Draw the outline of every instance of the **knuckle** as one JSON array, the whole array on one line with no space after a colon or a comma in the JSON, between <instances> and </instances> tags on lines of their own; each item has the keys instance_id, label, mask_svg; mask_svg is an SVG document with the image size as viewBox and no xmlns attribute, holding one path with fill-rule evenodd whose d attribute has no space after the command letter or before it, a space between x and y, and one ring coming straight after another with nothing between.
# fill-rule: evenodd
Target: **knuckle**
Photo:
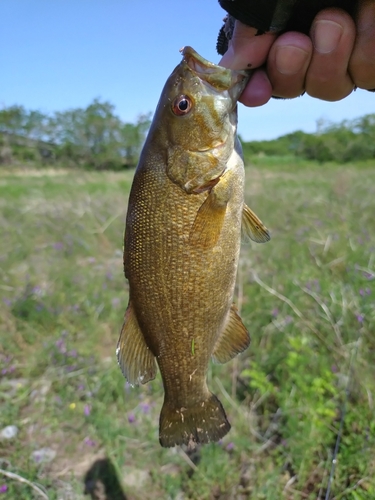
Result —
<instances>
[{"instance_id":1,"label":"knuckle","mask_svg":"<svg viewBox=\"0 0 375 500\"><path fill-rule=\"evenodd\" d=\"M374 45L372 55L367 56L362 53L359 57L355 52L349 64L349 71L352 79L356 86L360 88L367 89L374 88L375 84L375 47Z\"/></svg>"},{"instance_id":2,"label":"knuckle","mask_svg":"<svg viewBox=\"0 0 375 500\"><path fill-rule=\"evenodd\" d=\"M317 98L323 100L332 102L341 100L348 96L352 91L354 87L353 85L348 85L340 87L338 86L331 85L329 86L306 86L306 93L312 97Z\"/></svg>"},{"instance_id":3,"label":"knuckle","mask_svg":"<svg viewBox=\"0 0 375 500\"><path fill-rule=\"evenodd\" d=\"M272 95L278 97L291 99L300 96L304 91L303 82L301 82L297 85L293 81L293 85L289 82L284 82L284 83L280 85L280 84L273 86Z\"/></svg>"},{"instance_id":4,"label":"knuckle","mask_svg":"<svg viewBox=\"0 0 375 500\"><path fill-rule=\"evenodd\" d=\"M358 88L363 89L371 89L375 88L375 73L370 79L367 74L362 77L354 78L353 79L354 83Z\"/></svg>"}]
</instances>

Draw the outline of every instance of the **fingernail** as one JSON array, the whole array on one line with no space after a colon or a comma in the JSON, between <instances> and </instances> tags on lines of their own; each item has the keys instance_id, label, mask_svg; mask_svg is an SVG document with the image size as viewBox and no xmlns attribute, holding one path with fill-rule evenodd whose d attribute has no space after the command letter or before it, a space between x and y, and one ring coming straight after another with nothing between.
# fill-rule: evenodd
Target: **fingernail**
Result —
<instances>
[{"instance_id":1,"label":"fingernail","mask_svg":"<svg viewBox=\"0 0 375 500\"><path fill-rule=\"evenodd\" d=\"M326 20L317 21L314 25L312 36L315 49L319 52L323 54L327 54L333 51L337 46L343 33L343 29L341 25L335 22Z\"/></svg>"},{"instance_id":2,"label":"fingernail","mask_svg":"<svg viewBox=\"0 0 375 500\"><path fill-rule=\"evenodd\" d=\"M303 67L308 57L308 53L302 49L292 46L279 46L276 51L276 65L277 69L281 74L288 75L293 75L299 72Z\"/></svg>"}]
</instances>

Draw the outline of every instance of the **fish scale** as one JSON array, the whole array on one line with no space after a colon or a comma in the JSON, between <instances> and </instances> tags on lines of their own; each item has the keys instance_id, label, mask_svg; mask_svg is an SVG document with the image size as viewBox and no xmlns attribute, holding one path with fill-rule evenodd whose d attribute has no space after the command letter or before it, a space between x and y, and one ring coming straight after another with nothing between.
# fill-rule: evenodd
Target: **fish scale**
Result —
<instances>
[{"instance_id":1,"label":"fish scale","mask_svg":"<svg viewBox=\"0 0 375 500\"><path fill-rule=\"evenodd\" d=\"M158 365L162 377L165 395L160 417L159 439L162 446L217 441L229 431L230 426L221 403L208 389L206 379L210 356L219 362L226 362L248 347L251 338L232 304L240 247L241 229L248 228L249 236L262 242L270 238L261 221L244 204L244 169L239 142L236 137L237 99L248 78L248 73L231 71L206 61L190 48L185 48L183 60L169 78L163 91L135 174L130 194L125 233L124 258L125 274L129 282L129 303L118 345L117 354L122 371L131 384L145 383L154 378Z\"/></svg>"}]
</instances>

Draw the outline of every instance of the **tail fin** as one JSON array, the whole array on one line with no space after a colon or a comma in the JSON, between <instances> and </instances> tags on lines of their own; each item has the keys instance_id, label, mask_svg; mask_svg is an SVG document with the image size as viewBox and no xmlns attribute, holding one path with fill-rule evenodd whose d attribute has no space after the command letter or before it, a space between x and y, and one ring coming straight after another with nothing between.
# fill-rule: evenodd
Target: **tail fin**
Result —
<instances>
[{"instance_id":1,"label":"tail fin","mask_svg":"<svg viewBox=\"0 0 375 500\"><path fill-rule=\"evenodd\" d=\"M188 445L208 443L217 441L227 434L231 427L228 421L222 404L214 394L210 393L207 399L190 408L177 408L172 406L165 400L160 415L159 440L162 447L171 447L184 444Z\"/></svg>"}]
</instances>

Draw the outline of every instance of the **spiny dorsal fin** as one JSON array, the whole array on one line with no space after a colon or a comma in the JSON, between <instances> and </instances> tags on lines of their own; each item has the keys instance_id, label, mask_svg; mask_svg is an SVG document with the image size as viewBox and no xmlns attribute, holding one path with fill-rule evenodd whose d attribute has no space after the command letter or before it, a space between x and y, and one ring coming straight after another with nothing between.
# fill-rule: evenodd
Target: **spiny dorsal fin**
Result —
<instances>
[{"instance_id":1,"label":"spiny dorsal fin","mask_svg":"<svg viewBox=\"0 0 375 500\"><path fill-rule=\"evenodd\" d=\"M200 246L204 249L208 249L214 247L218 241L222 230L226 211L226 203L218 202L217 198L213 191L211 192L199 209L190 232L190 236L189 240L192 245Z\"/></svg>"},{"instance_id":2,"label":"spiny dorsal fin","mask_svg":"<svg viewBox=\"0 0 375 500\"><path fill-rule=\"evenodd\" d=\"M268 230L254 212L245 204L244 204L242 216L242 225L241 230L243 239L249 238L254 241L258 243L264 243L270 240L270 235Z\"/></svg>"},{"instance_id":3,"label":"spiny dorsal fin","mask_svg":"<svg viewBox=\"0 0 375 500\"><path fill-rule=\"evenodd\" d=\"M131 302L129 302L119 340L116 352L118 361L123 374L131 385L145 384L156 377L157 368L154 356L148 347L145 341L137 320L136 315Z\"/></svg>"},{"instance_id":4,"label":"spiny dorsal fin","mask_svg":"<svg viewBox=\"0 0 375 500\"><path fill-rule=\"evenodd\" d=\"M215 345L212 356L214 362L221 363L226 363L245 350L250 345L250 336L237 312L236 307L232 304L229 314L228 320L226 325Z\"/></svg>"}]
</instances>

